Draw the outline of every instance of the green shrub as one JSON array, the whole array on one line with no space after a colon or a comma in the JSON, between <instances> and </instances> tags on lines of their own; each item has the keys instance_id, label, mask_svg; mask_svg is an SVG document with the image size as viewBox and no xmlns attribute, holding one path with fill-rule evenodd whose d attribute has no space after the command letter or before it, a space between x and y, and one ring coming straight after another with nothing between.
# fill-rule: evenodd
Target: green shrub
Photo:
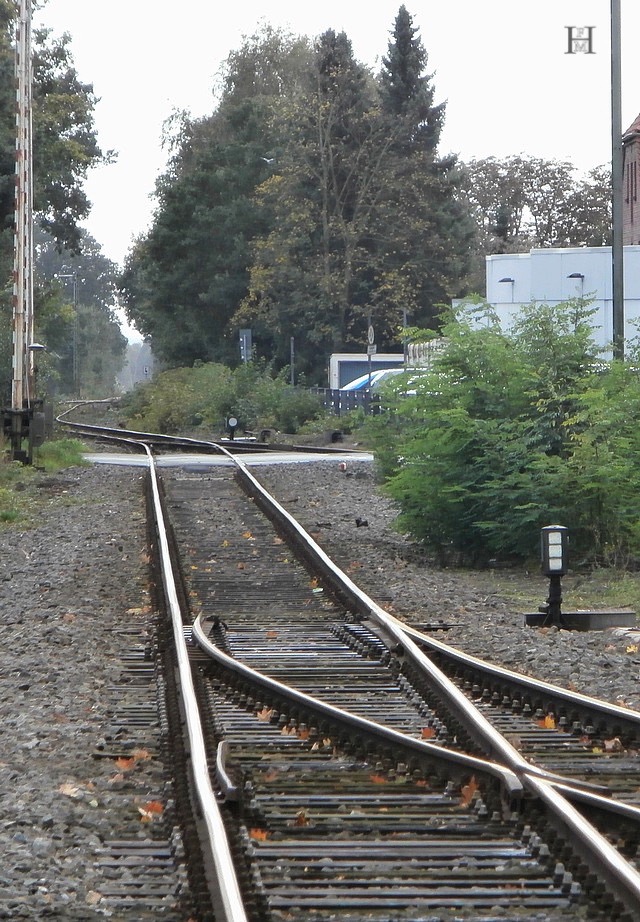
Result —
<instances>
[{"instance_id":1,"label":"green shrub","mask_svg":"<svg viewBox=\"0 0 640 922\"><path fill-rule=\"evenodd\" d=\"M527 305L509 332L502 330L491 308L466 305L451 314L443 331L450 343L430 373L417 380L415 396L396 398L385 415L369 420L366 426L387 491L400 504L399 526L439 554L443 562L454 560L477 564L496 558L528 559L537 554L540 527L556 522L570 529L573 561L640 562L640 436L636 422L640 409L640 380L635 362L603 363L593 338L590 307L579 300L555 306Z\"/></svg>"},{"instance_id":2,"label":"green shrub","mask_svg":"<svg viewBox=\"0 0 640 922\"><path fill-rule=\"evenodd\" d=\"M319 398L302 389L294 388L286 382L286 369L275 376L266 363L244 363L233 371L226 366L200 363L191 368L176 368L156 375L153 381L140 386L122 400L129 427L172 434L200 428L217 433L224 431L226 419L231 415L237 417L239 431L252 431L265 428L275 428L294 433L306 422L321 415L323 411Z\"/></svg>"},{"instance_id":3,"label":"green shrub","mask_svg":"<svg viewBox=\"0 0 640 922\"><path fill-rule=\"evenodd\" d=\"M303 389L288 386L281 391L279 403L276 409L275 420L276 428L286 433L295 434L299 432L304 425L325 417L326 415L320 397Z\"/></svg>"}]
</instances>

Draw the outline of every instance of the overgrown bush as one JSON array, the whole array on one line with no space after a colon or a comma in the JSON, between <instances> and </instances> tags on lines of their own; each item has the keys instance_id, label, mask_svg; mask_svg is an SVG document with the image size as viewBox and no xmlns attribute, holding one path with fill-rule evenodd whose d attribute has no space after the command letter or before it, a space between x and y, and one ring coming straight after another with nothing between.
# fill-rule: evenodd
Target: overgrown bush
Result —
<instances>
[{"instance_id":1,"label":"overgrown bush","mask_svg":"<svg viewBox=\"0 0 640 922\"><path fill-rule=\"evenodd\" d=\"M431 371L414 382L415 396L397 397L388 413L367 423L387 492L400 504L399 526L439 554L441 560L481 564L495 558L527 559L537 554L540 527L558 522L569 527L573 561L640 562L640 440L636 422L640 408L640 378L635 361L603 363L593 337L590 307L580 300L553 306L531 304L523 309L512 328L505 332L488 305L465 305L450 314L443 331L450 343Z\"/></svg>"},{"instance_id":2,"label":"overgrown bush","mask_svg":"<svg viewBox=\"0 0 640 922\"><path fill-rule=\"evenodd\" d=\"M172 434L200 428L215 433L224 431L226 419L231 415L237 417L240 431L252 431L267 428L273 428L290 433L296 433L304 423L322 415L324 411L319 398L302 389L295 388L286 383L286 370L275 376L265 363L245 363L233 371L226 366L215 364L197 364L192 369L178 368L158 374L152 381L137 388L123 399L122 405L129 427Z\"/></svg>"}]
</instances>

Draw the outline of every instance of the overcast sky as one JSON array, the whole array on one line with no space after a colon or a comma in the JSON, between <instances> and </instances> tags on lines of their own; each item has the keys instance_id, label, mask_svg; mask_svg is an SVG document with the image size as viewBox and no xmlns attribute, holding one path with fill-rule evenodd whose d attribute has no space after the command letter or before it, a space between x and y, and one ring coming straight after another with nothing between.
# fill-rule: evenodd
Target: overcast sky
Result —
<instances>
[{"instance_id":1,"label":"overcast sky","mask_svg":"<svg viewBox=\"0 0 640 922\"><path fill-rule=\"evenodd\" d=\"M102 150L115 149L118 162L93 172L86 187L94 208L86 226L109 258L120 264L134 239L150 225L154 182L165 161L160 142L163 121L176 109L188 109L194 117L210 113L214 107L213 84L221 62L264 22L313 38L330 28L347 33L357 58L375 69L386 52L400 0L324 0L320 5L291 0L273 0L269 6L249 0L228 4L197 0L176 4L161 0L48 0L45 9L34 12L34 25L46 24L55 34L70 33L75 64L81 80L93 84L97 96L96 125ZM517 154L569 160L583 171L611 160L610 0L445 0L405 0L429 55L428 69L433 75L437 101L448 101L440 151L454 151L464 159ZM640 34L640 0L622 0L622 121L624 130L640 112L640 83L637 79L637 39ZM592 55L580 50L568 55L569 28L592 28Z\"/></svg>"}]
</instances>

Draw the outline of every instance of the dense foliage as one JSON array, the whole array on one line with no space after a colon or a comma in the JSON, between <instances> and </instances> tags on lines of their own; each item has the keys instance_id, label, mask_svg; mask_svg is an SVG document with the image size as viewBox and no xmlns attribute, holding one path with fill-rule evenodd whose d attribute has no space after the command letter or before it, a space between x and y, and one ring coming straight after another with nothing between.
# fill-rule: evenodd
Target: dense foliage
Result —
<instances>
[{"instance_id":1,"label":"dense foliage","mask_svg":"<svg viewBox=\"0 0 640 922\"><path fill-rule=\"evenodd\" d=\"M485 276L485 257L490 254L525 251L535 247L607 246L611 244L612 208L611 170L609 166L595 167L584 177L577 176L575 167L570 162L542 159L521 154L501 159L493 157L469 161L462 165L462 196L476 226L475 261L471 290L484 290Z\"/></svg>"},{"instance_id":2,"label":"dense foliage","mask_svg":"<svg viewBox=\"0 0 640 922\"><path fill-rule=\"evenodd\" d=\"M167 139L174 149L168 170L157 182L157 213L149 233L139 239L127 259L121 282L122 299L128 314L142 334L152 337L154 356L167 366L191 365L194 361L234 362L239 360L238 336L230 321L247 291L251 261L250 241L268 225L255 195L255 189L273 173L272 162L278 139L270 121L283 93L294 89L310 55L307 41L266 28L261 35L252 37L228 59L220 104L211 116L195 121L183 116L172 126L175 137Z\"/></svg>"},{"instance_id":3,"label":"dense foliage","mask_svg":"<svg viewBox=\"0 0 640 922\"><path fill-rule=\"evenodd\" d=\"M398 384L396 401L386 395L394 410L372 422L372 434L387 491L401 504L400 526L438 553L443 562L487 563L491 559L525 559L537 554L540 527L557 522L570 528L573 561L640 562L640 435L635 421L640 409L640 378L634 356L626 364L603 362L593 341L589 307L579 300L552 307L533 304L524 308L514 326L505 332L488 306L468 303L449 313L443 328L448 344L430 372Z\"/></svg>"},{"instance_id":4,"label":"dense foliage","mask_svg":"<svg viewBox=\"0 0 640 922\"><path fill-rule=\"evenodd\" d=\"M38 318L38 330L47 347L40 360L39 383L49 395L58 394L79 396L85 398L110 396L118 391L116 380L124 364L127 342L121 331L117 316L116 283L118 271L116 265L104 256L98 243L85 231L80 229L80 254L57 248L52 238L41 232L36 234L36 256L38 288L41 294Z\"/></svg>"},{"instance_id":5,"label":"dense foliage","mask_svg":"<svg viewBox=\"0 0 640 922\"><path fill-rule=\"evenodd\" d=\"M293 387L285 381L285 371L275 375L264 363L249 362L232 370L225 365L196 363L192 368L176 368L157 374L151 382L140 385L123 398L122 405L129 427L172 434L197 430L201 438L216 437L225 432L227 419L231 416L237 418L239 433L271 428L295 434L303 424L323 416L324 410L318 398L306 391Z\"/></svg>"},{"instance_id":6,"label":"dense foliage","mask_svg":"<svg viewBox=\"0 0 640 922\"><path fill-rule=\"evenodd\" d=\"M158 182L158 208L151 231L138 241L127 262L121 286L128 314L141 331L152 336L155 355L169 365L239 359L238 330L252 328L255 355L282 367L289 362L291 339L295 341L296 367L315 383L324 383L330 352L364 347L369 319L374 321L379 349L400 348L400 328L408 313L412 323L435 326L438 302L462 293L474 226L457 198L459 176L455 158L439 158L437 148L445 107L435 103L431 78L425 74L427 55L410 14L401 6L380 74L375 76L355 59L348 36L329 30L315 43L266 28L226 61L220 103L212 116L197 123L185 118L179 127L169 171Z\"/></svg>"}]
</instances>

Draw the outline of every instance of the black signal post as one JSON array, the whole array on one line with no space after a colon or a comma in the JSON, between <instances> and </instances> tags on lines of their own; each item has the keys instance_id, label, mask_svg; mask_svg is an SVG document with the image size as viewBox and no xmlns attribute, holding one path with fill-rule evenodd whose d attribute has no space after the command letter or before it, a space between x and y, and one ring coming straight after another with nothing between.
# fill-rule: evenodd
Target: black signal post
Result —
<instances>
[{"instance_id":1,"label":"black signal post","mask_svg":"<svg viewBox=\"0 0 640 922\"><path fill-rule=\"evenodd\" d=\"M541 611L546 613L548 622L559 627L562 622L561 604L562 598L561 577L567 573L568 567L568 528L558 525L552 525L541 528L541 549L542 573L549 578L549 593L546 607L542 607Z\"/></svg>"}]
</instances>

